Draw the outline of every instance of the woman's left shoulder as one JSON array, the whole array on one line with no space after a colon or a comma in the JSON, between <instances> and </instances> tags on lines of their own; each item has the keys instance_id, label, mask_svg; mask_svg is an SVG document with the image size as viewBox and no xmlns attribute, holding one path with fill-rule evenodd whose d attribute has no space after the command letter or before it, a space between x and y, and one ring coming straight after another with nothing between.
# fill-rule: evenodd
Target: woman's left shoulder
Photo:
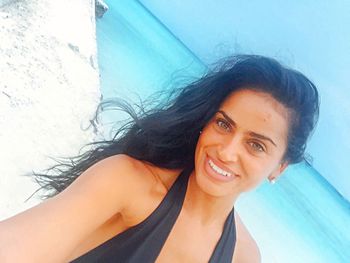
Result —
<instances>
[{"instance_id":1,"label":"woman's left shoulder","mask_svg":"<svg viewBox=\"0 0 350 263\"><path fill-rule=\"evenodd\" d=\"M243 223L237 212L235 211L236 234L236 243L233 256L233 263L260 263L261 261L261 256L260 251L255 240L253 238L246 227Z\"/></svg>"}]
</instances>

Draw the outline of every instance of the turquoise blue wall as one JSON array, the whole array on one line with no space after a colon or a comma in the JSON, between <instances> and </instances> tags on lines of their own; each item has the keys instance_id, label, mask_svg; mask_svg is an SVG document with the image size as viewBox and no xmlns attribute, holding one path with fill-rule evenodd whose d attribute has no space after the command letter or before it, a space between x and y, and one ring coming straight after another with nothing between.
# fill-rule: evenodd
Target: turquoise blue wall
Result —
<instances>
[{"instance_id":1,"label":"turquoise blue wall","mask_svg":"<svg viewBox=\"0 0 350 263\"><path fill-rule=\"evenodd\" d=\"M338 263L346 263L350 256L348 248L350 243L350 206L316 170L303 163L289 168L283 177L273 186L266 183L254 191L242 196L236 206L243 220L258 243L262 253L264 263L293 263L297 262ZM97 21L97 35L102 91L104 97L120 96L136 100L138 93L143 99L155 91L169 85L179 76L187 75L191 77L200 75L215 56L225 53L225 48L218 49L207 58L201 58L199 53L189 49L185 42L162 24L163 18L154 16L137 1L115 1L108 1L110 9L101 20ZM306 71L311 74L313 70L307 69L306 65L291 59L295 56L280 56L283 60ZM177 16L179 20L190 18L186 12L181 13L174 7L172 17ZM106 115L106 121L113 122L121 118L119 112ZM188 23L187 27L193 26L198 9L192 15L192 24ZM243 50L243 44L236 44L235 48Z\"/></svg>"}]
</instances>

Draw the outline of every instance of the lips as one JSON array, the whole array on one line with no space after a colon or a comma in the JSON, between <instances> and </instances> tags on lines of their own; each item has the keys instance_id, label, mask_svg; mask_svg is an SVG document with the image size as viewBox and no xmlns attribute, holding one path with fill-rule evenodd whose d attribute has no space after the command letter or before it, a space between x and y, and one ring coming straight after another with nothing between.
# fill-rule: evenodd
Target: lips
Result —
<instances>
[{"instance_id":1,"label":"lips","mask_svg":"<svg viewBox=\"0 0 350 263\"><path fill-rule=\"evenodd\" d=\"M216 181L227 182L237 179L238 175L236 174L231 170L221 164L216 160L207 156L206 155L205 161L204 168L208 176Z\"/></svg>"}]
</instances>

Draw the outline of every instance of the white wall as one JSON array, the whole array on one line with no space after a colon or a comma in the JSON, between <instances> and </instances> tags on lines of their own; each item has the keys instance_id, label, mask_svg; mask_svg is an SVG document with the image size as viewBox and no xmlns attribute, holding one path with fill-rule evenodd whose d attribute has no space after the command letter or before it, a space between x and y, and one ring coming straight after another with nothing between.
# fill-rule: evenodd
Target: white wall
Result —
<instances>
[{"instance_id":1,"label":"white wall","mask_svg":"<svg viewBox=\"0 0 350 263\"><path fill-rule=\"evenodd\" d=\"M0 0L0 7L1 7L11 2L12 1L14 0Z\"/></svg>"},{"instance_id":2,"label":"white wall","mask_svg":"<svg viewBox=\"0 0 350 263\"><path fill-rule=\"evenodd\" d=\"M22 175L33 170L39 171L48 167L52 162L48 156L56 157L76 155L81 146L93 139L94 135L91 129L84 132L81 127L87 127L100 97L99 88L99 77L96 54L94 1L74 0L62 0L58 1L44 0L32 0L28 1L12 1L0 8L0 161L0 219L3 219L35 204L39 201L31 198L30 202L24 202L38 186Z\"/></svg>"}]
</instances>

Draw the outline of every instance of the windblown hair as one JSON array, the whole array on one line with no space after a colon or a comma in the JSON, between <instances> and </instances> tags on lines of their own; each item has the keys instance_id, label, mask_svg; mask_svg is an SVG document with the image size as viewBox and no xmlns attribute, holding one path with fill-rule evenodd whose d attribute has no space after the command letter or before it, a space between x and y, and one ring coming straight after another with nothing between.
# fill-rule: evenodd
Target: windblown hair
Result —
<instances>
[{"instance_id":1,"label":"windblown hair","mask_svg":"<svg viewBox=\"0 0 350 263\"><path fill-rule=\"evenodd\" d=\"M113 106L125 112L131 117L129 122L120 127L116 132L113 139L94 142L88 145L92 148L80 155L60 162L43 173L34 173L36 181L41 185L41 189L48 190L44 198L53 196L65 189L82 173L94 164L103 159L118 154L125 154L139 160L147 162L159 167L171 169L181 169L194 166L194 154L200 131L210 120L218 110L220 106L231 93L241 89L251 89L265 92L271 95L289 110L291 116L289 125L288 146L283 159L291 164L304 160L304 154L307 141L317 122L319 113L319 101L317 89L313 83L300 72L284 67L274 59L255 55L238 55L227 58L217 67L208 71L204 76L183 87L163 105L137 113L130 104L123 100L117 99L112 102L103 102L99 105L94 121L97 121L98 112L106 106Z\"/></svg>"}]
</instances>

